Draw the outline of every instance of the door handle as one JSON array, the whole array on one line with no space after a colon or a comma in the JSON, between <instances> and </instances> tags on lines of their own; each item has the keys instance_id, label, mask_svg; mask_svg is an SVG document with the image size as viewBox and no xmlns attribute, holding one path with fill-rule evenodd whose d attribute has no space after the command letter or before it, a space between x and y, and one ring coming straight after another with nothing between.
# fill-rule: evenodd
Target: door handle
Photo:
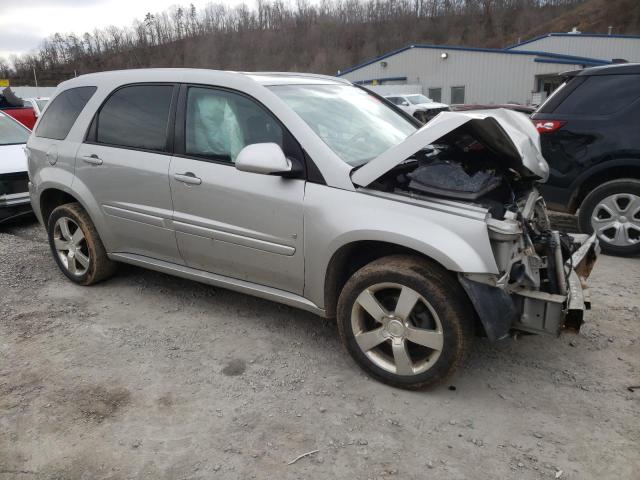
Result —
<instances>
[{"instance_id":1,"label":"door handle","mask_svg":"<svg viewBox=\"0 0 640 480\"><path fill-rule=\"evenodd\" d=\"M100 159L97 154L92 154L88 156L83 156L82 158L85 163L88 163L94 165L102 165L103 163L102 159Z\"/></svg>"},{"instance_id":2,"label":"door handle","mask_svg":"<svg viewBox=\"0 0 640 480\"><path fill-rule=\"evenodd\" d=\"M174 174L173 176L175 180L186 184L193 185L199 185L203 182L202 181L201 179L197 177L191 172L186 172L182 174Z\"/></svg>"}]
</instances>

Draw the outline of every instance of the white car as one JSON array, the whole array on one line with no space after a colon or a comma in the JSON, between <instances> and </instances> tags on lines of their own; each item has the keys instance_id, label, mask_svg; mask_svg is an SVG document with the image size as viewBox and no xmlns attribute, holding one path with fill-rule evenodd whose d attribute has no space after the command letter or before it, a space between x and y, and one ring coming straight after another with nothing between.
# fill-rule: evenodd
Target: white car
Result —
<instances>
[{"instance_id":1,"label":"white car","mask_svg":"<svg viewBox=\"0 0 640 480\"><path fill-rule=\"evenodd\" d=\"M31 132L21 124L8 115L0 112L0 222L32 212L30 201L28 186L27 161L24 148Z\"/></svg>"},{"instance_id":2,"label":"white car","mask_svg":"<svg viewBox=\"0 0 640 480\"><path fill-rule=\"evenodd\" d=\"M36 118L40 117L45 107L49 101L49 97L39 97L35 98L27 98L23 99L24 107L29 107L33 108L36 116Z\"/></svg>"},{"instance_id":3,"label":"white car","mask_svg":"<svg viewBox=\"0 0 640 480\"><path fill-rule=\"evenodd\" d=\"M408 95L389 95L384 97L402 110L424 123L428 122L439 113L443 111L451 111L448 105L436 102L429 98L421 94L410 94Z\"/></svg>"}]
</instances>

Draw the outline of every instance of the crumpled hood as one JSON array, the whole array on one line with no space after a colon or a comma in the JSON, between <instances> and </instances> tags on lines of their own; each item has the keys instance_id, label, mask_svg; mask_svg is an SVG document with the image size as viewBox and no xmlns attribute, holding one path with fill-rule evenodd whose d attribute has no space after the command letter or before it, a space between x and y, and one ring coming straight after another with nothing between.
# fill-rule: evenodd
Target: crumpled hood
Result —
<instances>
[{"instance_id":1,"label":"crumpled hood","mask_svg":"<svg viewBox=\"0 0 640 480\"><path fill-rule=\"evenodd\" d=\"M442 112L402 142L392 147L353 172L351 176L353 183L364 188L423 148L435 143L444 136L458 129L464 129L493 153L505 167L510 168L524 176L537 177L542 181L546 181L549 173L549 166L542 156L539 135L532 122L524 114L505 109L494 109L472 112Z\"/></svg>"}]
</instances>

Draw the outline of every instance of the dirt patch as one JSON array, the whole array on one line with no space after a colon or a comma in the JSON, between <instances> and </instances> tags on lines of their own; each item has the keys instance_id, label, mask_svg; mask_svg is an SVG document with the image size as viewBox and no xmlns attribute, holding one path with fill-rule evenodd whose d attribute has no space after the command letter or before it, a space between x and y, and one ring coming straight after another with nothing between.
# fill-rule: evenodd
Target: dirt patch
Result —
<instances>
[{"instance_id":1,"label":"dirt patch","mask_svg":"<svg viewBox=\"0 0 640 480\"><path fill-rule=\"evenodd\" d=\"M13 378L7 377L0 377L0 409L5 409L10 410L14 408L21 408L31 403L34 398L38 396L44 387L43 381L38 375L31 373L21 373Z\"/></svg>"},{"instance_id":2,"label":"dirt patch","mask_svg":"<svg viewBox=\"0 0 640 480\"><path fill-rule=\"evenodd\" d=\"M131 393L127 389L120 387L108 387L97 385L95 386L87 386L60 391L56 396L57 401L74 410L84 419L94 422L99 423L116 416L120 410L130 404L131 400Z\"/></svg>"},{"instance_id":3,"label":"dirt patch","mask_svg":"<svg viewBox=\"0 0 640 480\"><path fill-rule=\"evenodd\" d=\"M241 359L231 359L227 364L222 370L222 373L227 376L238 376L243 374L246 370L246 362Z\"/></svg>"}]
</instances>

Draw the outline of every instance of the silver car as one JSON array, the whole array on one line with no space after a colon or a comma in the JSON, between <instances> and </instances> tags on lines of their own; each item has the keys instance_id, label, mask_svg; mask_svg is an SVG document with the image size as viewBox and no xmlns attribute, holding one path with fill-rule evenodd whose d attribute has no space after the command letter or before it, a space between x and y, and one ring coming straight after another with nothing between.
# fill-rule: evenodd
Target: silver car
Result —
<instances>
[{"instance_id":1,"label":"silver car","mask_svg":"<svg viewBox=\"0 0 640 480\"><path fill-rule=\"evenodd\" d=\"M341 339L356 362L373 377L400 388L421 388L446 378L463 362L475 333L497 341L513 331L556 334L564 327L579 328L589 298L585 282L598 251L595 239L552 232L536 184L547 179L548 167L540 153L538 133L521 114L500 110L469 113L443 112L424 126L396 110L378 96L344 80L322 76L285 73L241 73L183 69L147 69L89 74L61 83L27 143L31 200L35 213L46 228L53 257L64 274L76 284L91 285L112 275L119 261L250 294L337 319Z\"/></svg>"}]
</instances>

